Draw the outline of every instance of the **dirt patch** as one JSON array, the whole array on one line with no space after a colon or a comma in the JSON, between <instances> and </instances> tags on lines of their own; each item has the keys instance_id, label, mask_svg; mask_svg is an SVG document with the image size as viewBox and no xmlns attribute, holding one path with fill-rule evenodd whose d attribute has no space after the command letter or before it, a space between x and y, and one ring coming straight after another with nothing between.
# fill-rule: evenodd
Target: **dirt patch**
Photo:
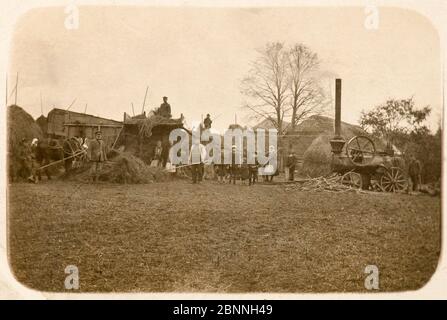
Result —
<instances>
[{"instance_id":1,"label":"dirt patch","mask_svg":"<svg viewBox=\"0 0 447 320\"><path fill-rule=\"evenodd\" d=\"M26 184L11 184L9 190L8 240L11 266L15 275L20 282L35 289L49 291L64 291L65 267L72 264L80 269L80 292L179 292L367 292L364 286L365 266L373 264L378 266L380 273L380 291L417 290L428 281L436 269L440 251L440 199L424 195L416 196L405 195L307 192L285 192L281 186L257 185L253 187L206 182L196 185L183 181L128 186L116 184L92 184L55 181L38 185Z\"/></svg>"}]
</instances>

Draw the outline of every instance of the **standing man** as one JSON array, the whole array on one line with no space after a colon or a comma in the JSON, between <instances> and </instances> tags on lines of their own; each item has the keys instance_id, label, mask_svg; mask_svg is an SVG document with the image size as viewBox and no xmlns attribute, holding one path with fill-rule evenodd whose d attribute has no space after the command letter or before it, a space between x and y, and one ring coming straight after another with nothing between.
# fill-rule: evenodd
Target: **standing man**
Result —
<instances>
[{"instance_id":1,"label":"standing man","mask_svg":"<svg viewBox=\"0 0 447 320\"><path fill-rule=\"evenodd\" d=\"M218 182L220 183L224 183L226 175L226 167L227 167L224 161L224 153L222 150L221 155L221 159L220 164L215 164L216 171L218 176Z\"/></svg>"},{"instance_id":2,"label":"standing man","mask_svg":"<svg viewBox=\"0 0 447 320\"><path fill-rule=\"evenodd\" d=\"M46 141L41 141L36 138L33 141L32 145L32 149L34 157L35 163L34 161L33 167L35 182L37 183L38 180L42 180L42 170L38 170L39 168L50 164L49 146ZM50 171L48 167L42 169L46 175L48 180L51 180L51 175Z\"/></svg>"},{"instance_id":3,"label":"standing man","mask_svg":"<svg viewBox=\"0 0 447 320\"><path fill-rule=\"evenodd\" d=\"M415 155L411 155L410 160L410 162L408 170L408 175L411 182L412 187L412 191L419 191L419 189L421 182L421 177L422 167L420 161L416 159Z\"/></svg>"},{"instance_id":4,"label":"standing man","mask_svg":"<svg viewBox=\"0 0 447 320\"><path fill-rule=\"evenodd\" d=\"M210 129L211 127L212 121L210 117L210 114L207 114L206 117L203 122L204 124L204 128L206 129Z\"/></svg>"},{"instance_id":5,"label":"standing man","mask_svg":"<svg viewBox=\"0 0 447 320\"><path fill-rule=\"evenodd\" d=\"M164 141L164 143L162 143L162 151L161 155L162 161L162 167L165 168L167 163L171 161L169 161L170 152L171 146L172 148L170 141Z\"/></svg>"},{"instance_id":6,"label":"standing man","mask_svg":"<svg viewBox=\"0 0 447 320\"><path fill-rule=\"evenodd\" d=\"M106 151L105 148L105 144L102 138L102 134L99 130L95 132L95 138L90 142L90 146L88 149L90 154L89 157L92 164L92 178L93 182L97 181L98 177L102 170L103 164L107 159Z\"/></svg>"},{"instance_id":7,"label":"standing man","mask_svg":"<svg viewBox=\"0 0 447 320\"><path fill-rule=\"evenodd\" d=\"M296 166L296 163L297 159L293 151L291 151L287 159L287 161L286 165L288 169L289 174L288 175L288 180L290 181L294 181L294 174Z\"/></svg>"},{"instance_id":8,"label":"standing man","mask_svg":"<svg viewBox=\"0 0 447 320\"><path fill-rule=\"evenodd\" d=\"M159 139L154 149L154 153L153 157L151 161L151 167L158 167L163 165L162 162L162 158L163 150L162 143Z\"/></svg>"},{"instance_id":9,"label":"standing man","mask_svg":"<svg viewBox=\"0 0 447 320\"><path fill-rule=\"evenodd\" d=\"M192 176L192 180L193 184L197 183L197 182L201 183L203 176L203 172L202 170L204 161L205 161L207 153L204 145L200 143L193 143L191 147L190 152L189 161L191 165Z\"/></svg>"},{"instance_id":10,"label":"standing man","mask_svg":"<svg viewBox=\"0 0 447 320\"><path fill-rule=\"evenodd\" d=\"M172 117L171 112L171 107L169 103L166 101L168 101L168 97L164 96L163 98L163 102L160 106L159 111L159 115L167 118L171 118Z\"/></svg>"},{"instance_id":11,"label":"standing man","mask_svg":"<svg viewBox=\"0 0 447 320\"><path fill-rule=\"evenodd\" d=\"M231 184L232 180L234 185L235 184L238 177L240 164L242 163L241 159L240 158L240 154L237 149L237 147L238 146L234 145L232 147L231 157L230 172L230 178L229 183Z\"/></svg>"},{"instance_id":12,"label":"standing man","mask_svg":"<svg viewBox=\"0 0 447 320\"><path fill-rule=\"evenodd\" d=\"M254 152L253 157L254 155L254 164L249 164L249 185L254 185L258 178L258 172L259 164L257 158L257 152Z\"/></svg>"},{"instance_id":13,"label":"standing man","mask_svg":"<svg viewBox=\"0 0 447 320\"><path fill-rule=\"evenodd\" d=\"M37 169L39 168L38 153L37 149L38 147L38 142L39 142L37 138L34 138L31 143L30 152L31 175L27 178L29 182L38 183L39 179L41 180L41 175L39 170Z\"/></svg>"}]
</instances>

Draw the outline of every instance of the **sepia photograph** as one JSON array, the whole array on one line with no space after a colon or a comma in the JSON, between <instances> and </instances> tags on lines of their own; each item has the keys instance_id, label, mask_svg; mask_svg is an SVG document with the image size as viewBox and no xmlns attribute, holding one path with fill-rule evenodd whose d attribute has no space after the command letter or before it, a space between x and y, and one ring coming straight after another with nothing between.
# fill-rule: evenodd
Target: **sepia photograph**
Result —
<instances>
[{"instance_id":1,"label":"sepia photograph","mask_svg":"<svg viewBox=\"0 0 447 320\"><path fill-rule=\"evenodd\" d=\"M240 7L79 5L73 4L33 8L20 16L12 32L5 85L6 95L6 212L8 265L17 282L38 292L67 293L360 293L407 292L422 289L437 271L441 249L441 208L443 77L440 35L429 19L416 11L396 7L358 6L266 6Z\"/></svg>"}]
</instances>

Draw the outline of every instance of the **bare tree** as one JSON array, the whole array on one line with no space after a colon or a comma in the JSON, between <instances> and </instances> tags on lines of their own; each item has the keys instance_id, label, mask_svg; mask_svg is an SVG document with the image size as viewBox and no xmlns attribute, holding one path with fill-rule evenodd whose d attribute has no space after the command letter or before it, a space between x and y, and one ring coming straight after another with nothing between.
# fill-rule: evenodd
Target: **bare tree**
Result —
<instances>
[{"instance_id":1,"label":"bare tree","mask_svg":"<svg viewBox=\"0 0 447 320\"><path fill-rule=\"evenodd\" d=\"M243 107L250 111L252 119L260 120L266 119L270 121L281 135L284 129L283 125L284 117L289 110L287 102L289 97L288 90L289 86L288 65L288 59L287 52L282 43L269 43L263 48L257 50L259 57L251 63L251 68L247 77L242 80L241 89L241 93L246 96L248 100Z\"/></svg>"},{"instance_id":2,"label":"bare tree","mask_svg":"<svg viewBox=\"0 0 447 320\"><path fill-rule=\"evenodd\" d=\"M311 115L321 113L326 105L324 93L316 78L316 73L319 67L319 60L317 54L313 52L307 47L301 44L296 44L288 51L288 65L289 81L291 118L291 129L294 130L297 125Z\"/></svg>"},{"instance_id":3,"label":"bare tree","mask_svg":"<svg viewBox=\"0 0 447 320\"><path fill-rule=\"evenodd\" d=\"M249 110L251 119L260 120L269 120L277 130L280 135L287 129L284 125L285 119L290 119L292 129L310 115L321 113L327 104L323 90L319 85L317 79L319 64L318 56L303 44L297 44L289 49L285 48L284 43L268 43L264 48L257 50L259 57L251 64L251 68L247 77L242 80L241 91L248 99L243 107Z\"/></svg>"}]
</instances>

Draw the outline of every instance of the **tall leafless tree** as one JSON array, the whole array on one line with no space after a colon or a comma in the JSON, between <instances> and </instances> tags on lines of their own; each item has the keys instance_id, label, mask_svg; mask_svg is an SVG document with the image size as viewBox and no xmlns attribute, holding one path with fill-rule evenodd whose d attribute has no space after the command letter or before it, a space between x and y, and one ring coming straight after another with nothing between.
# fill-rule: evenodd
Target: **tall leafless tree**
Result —
<instances>
[{"instance_id":1,"label":"tall leafless tree","mask_svg":"<svg viewBox=\"0 0 447 320\"><path fill-rule=\"evenodd\" d=\"M251 63L251 68L248 75L242 80L241 89L241 93L248 98L243 108L250 110L250 115L252 119L270 121L281 135L284 129L283 125L284 117L290 109L287 103L289 96L288 90L289 88L288 63L287 51L282 43L277 42L275 43L268 43L264 48L256 50L259 55L257 59Z\"/></svg>"},{"instance_id":2,"label":"tall leafless tree","mask_svg":"<svg viewBox=\"0 0 447 320\"><path fill-rule=\"evenodd\" d=\"M286 48L283 43L269 43L263 48L257 51L260 56L252 63L248 76L242 80L241 91L248 99L243 107L250 111L250 117L255 120L269 120L281 135L287 129L284 124L286 119L290 119L292 131L301 122L311 115L321 113L327 105L323 89L319 85L318 75L319 61L317 55L304 45L297 44L290 48Z\"/></svg>"},{"instance_id":3,"label":"tall leafless tree","mask_svg":"<svg viewBox=\"0 0 447 320\"><path fill-rule=\"evenodd\" d=\"M294 130L297 125L311 115L321 113L324 109L326 105L325 97L322 87L318 84L317 73L319 66L319 60L317 54L313 52L307 47L301 44L296 44L288 51L288 68L289 80L291 119L291 129Z\"/></svg>"}]
</instances>

